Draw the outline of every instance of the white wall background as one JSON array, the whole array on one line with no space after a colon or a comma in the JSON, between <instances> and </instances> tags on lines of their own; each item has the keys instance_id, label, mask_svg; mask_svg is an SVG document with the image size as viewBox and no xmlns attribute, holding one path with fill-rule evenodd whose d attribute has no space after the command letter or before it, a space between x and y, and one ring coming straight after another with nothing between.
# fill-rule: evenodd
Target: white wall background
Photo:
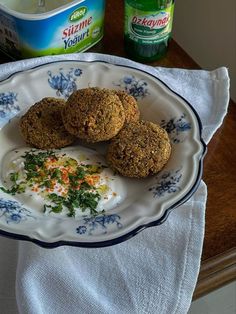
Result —
<instances>
[{"instance_id":1,"label":"white wall background","mask_svg":"<svg viewBox=\"0 0 236 314\"><path fill-rule=\"evenodd\" d=\"M226 66L229 70L231 98L236 102L236 0L176 0L175 5L173 28L173 37L182 48L204 69L209 70L222 66Z\"/></svg>"}]
</instances>

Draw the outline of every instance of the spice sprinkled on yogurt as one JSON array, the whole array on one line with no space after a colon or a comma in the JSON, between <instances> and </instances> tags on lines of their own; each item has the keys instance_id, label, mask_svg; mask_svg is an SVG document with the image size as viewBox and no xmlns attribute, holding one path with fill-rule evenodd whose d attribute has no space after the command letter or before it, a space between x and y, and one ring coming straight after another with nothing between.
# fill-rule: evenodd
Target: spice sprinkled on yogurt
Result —
<instances>
[{"instance_id":1,"label":"spice sprinkled on yogurt","mask_svg":"<svg viewBox=\"0 0 236 314\"><path fill-rule=\"evenodd\" d=\"M4 158L2 180L5 186L1 186L1 190L18 198L26 204L28 200L30 205L37 205L38 209L48 214L52 213L56 214L63 213L70 217L74 217L78 214L96 214L102 211L113 208L119 201L119 197L114 189L116 179L112 171L108 168L100 155L88 149L82 147L78 148L72 147L64 149L52 151L34 150L28 148L15 150L8 153ZM86 161L84 157L86 154Z\"/></svg>"}]
</instances>

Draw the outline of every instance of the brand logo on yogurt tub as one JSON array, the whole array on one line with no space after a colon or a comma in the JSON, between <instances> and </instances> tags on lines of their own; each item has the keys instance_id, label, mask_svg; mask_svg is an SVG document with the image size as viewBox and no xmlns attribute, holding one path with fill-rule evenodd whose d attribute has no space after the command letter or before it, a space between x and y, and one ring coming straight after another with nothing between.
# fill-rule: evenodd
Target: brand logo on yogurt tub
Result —
<instances>
[{"instance_id":1,"label":"brand logo on yogurt tub","mask_svg":"<svg viewBox=\"0 0 236 314\"><path fill-rule=\"evenodd\" d=\"M70 21L72 22L77 21L83 18L86 14L88 10L87 7L83 6L85 7L81 7L77 9L73 12L72 13L69 18Z\"/></svg>"}]
</instances>

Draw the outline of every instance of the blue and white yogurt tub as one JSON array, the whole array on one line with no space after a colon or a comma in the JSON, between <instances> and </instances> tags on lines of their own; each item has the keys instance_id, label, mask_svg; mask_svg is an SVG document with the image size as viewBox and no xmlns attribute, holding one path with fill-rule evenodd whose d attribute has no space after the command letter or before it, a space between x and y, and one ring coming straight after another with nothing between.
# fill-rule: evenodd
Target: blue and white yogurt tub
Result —
<instances>
[{"instance_id":1,"label":"blue and white yogurt tub","mask_svg":"<svg viewBox=\"0 0 236 314\"><path fill-rule=\"evenodd\" d=\"M38 7L38 0L0 0L0 49L14 59L18 59L65 53L82 52L88 49L97 43L102 39L103 35L105 8L105 0L51 0L46 2L44 7Z\"/></svg>"}]
</instances>

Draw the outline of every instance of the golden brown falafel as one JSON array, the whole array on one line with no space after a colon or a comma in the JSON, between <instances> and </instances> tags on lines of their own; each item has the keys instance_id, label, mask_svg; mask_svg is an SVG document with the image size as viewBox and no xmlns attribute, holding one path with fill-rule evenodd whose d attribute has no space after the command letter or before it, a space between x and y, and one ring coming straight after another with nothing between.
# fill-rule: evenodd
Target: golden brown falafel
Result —
<instances>
[{"instance_id":1,"label":"golden brown falafel","mask_svg":"<svg viewBox=\"0 0 236 314\"><path fill-rule=\"evenodd\" d=\"M151 122L140 120L142 121L133 122L125 125L115 138L113 138L109 144L106 158L110 167L122 175L129 177L145 177L151 174L155 174L161 170L167 162L171 153L171 147L168 135L166 131L158 125Z\"/></svg>"},{"instance_id":2,"label":"golden brown falafel","mask_svg":"<svg viewBox=\"0 0 236 314\"><path fill-rule=\"evenodd\" d=\"M65 109L63 111L63 122L67 131L81 139L83 139L89 142L96 142L109 140L117 134L123 126L125 119L125 114L123 106L118 96L111 90L103 88L94 88L86 88L78 90L71 94L67 101Z\"/></svg>"},{"instance_id":3,"label":"golden brown falafel","mask_svg":"<svg viewBox=\"0 0 236 314\"><path fill-rule=\"evenodd\" d=\"M131 122L138 121L140 117L140 113L136 99L131 95L124 91L115 91L121 101L125 111L125 122L127 123Z\"/></svg>"},{"instance_id":4,"label":"golden brown falafel","mask_svg":"<svg viewBox=\"0 0 236 314\"><path fill-rule=\"evenodd\" d=\"M67 132L64 126L62 121L61 112L65 105L65 101L64 100L51 97L46 97L29 108L29 110L21 117L20 122L20 127L21 133L27 143L37 148L44 149L49 149L60 148L72 144L76 138L72 135Z\"/></svg>"}]
</instances>

